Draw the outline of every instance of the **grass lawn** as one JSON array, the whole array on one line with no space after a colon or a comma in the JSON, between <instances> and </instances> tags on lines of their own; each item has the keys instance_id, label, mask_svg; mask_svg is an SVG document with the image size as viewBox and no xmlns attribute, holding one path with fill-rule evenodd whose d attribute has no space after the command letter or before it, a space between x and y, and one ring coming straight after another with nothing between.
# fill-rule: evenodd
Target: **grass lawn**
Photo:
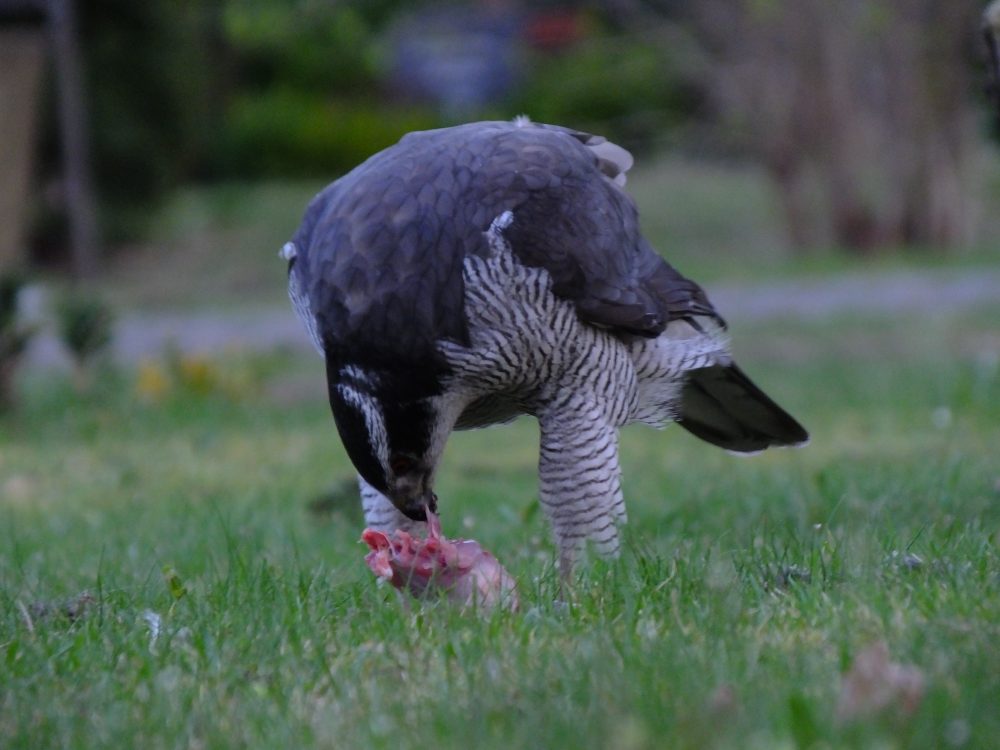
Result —
<instances>
[{"instance_id":1,"label":"grass lawn","mask_svg":"<svg viewBox=\"0 0 1000 750\"><path fill-rule=\"evenodd\" d=\"M809 448L739 459L700 443L680 430L626 429L621 450L630 515L627 550L618 562L591 561L561 604L546 523L535 507L536 429L531 421L453 438L439 484L445 530L483 541L519 580L523 611L476 618L439 603L407 604L376 583L364 566L356 499L338 483L352 476L323 401L320 362L288 358L222 359L188 368L187 384L163 391L145 384L138 398L134 373L111 374L85 398L56 378L27 381L21 411L0 421L0 746L7 748L362 748L588 748L995 747L1000 733L1000 406L1000 307L936 318L778 322L735 328L734 345L744 367L811 429ZM917 686L860 701L869 711L837 711L845 675L865 649L879 643Z\"/></svg>"}]
</instances>

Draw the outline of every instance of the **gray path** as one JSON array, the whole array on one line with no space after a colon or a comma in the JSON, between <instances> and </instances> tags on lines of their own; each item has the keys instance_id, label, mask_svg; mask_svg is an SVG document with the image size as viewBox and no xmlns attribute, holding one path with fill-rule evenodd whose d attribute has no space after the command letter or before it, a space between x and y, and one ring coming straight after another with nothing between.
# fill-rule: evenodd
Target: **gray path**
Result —
<instances>
[{"instance_id":1,"label":"gray path","mask_svg":"<svg viewBox=\"0 0 1000 750\"><path fill-rule=\"evenodd\" d=\"M723 315L732 321L756 321L785 317L816 319L843 314L937 314L987 304L1000 304L1000 268L994 269L953 269L867 273L858 272L807 280L800 279L765 283L708 285L709 296ZM312 351L312 346L290 307L244 311L209 311L122 315L118 321L114 345L115 359L126 364L160 356L169 345L184 352L213 354L229 351L265 351L283 348ZM38 336L28 353L28 365L36 368L67 367L69 362L51 332Z\"/></svg>"}]
</instances>

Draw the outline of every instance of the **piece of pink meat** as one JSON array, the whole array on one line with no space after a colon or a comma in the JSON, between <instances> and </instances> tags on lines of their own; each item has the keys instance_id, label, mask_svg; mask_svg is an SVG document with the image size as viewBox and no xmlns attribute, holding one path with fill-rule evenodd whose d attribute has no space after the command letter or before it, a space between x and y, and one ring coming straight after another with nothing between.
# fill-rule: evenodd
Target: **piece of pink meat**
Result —
<instances>
[{"instance_id":1,"label":"piece of pink meat","mask_svg":"<svg viewBox=\"0 0 1000 750\"><path fill-rule=\"evenodd\" d=\"M450 600L462 606L471 605L488 611L499 605L516 611L518 605L515 581L491 554L474 541L461 539L449 540L442 535L439 519L428 509L428 534L426 539L417 538L405 531L396 529L391 535L369 528L363 532L362 539L371 549L365 559L366 563L377 576L388 581L399 590L407 590L418 598L434 591L440 591Z\"/></svg>"}]
</instances>

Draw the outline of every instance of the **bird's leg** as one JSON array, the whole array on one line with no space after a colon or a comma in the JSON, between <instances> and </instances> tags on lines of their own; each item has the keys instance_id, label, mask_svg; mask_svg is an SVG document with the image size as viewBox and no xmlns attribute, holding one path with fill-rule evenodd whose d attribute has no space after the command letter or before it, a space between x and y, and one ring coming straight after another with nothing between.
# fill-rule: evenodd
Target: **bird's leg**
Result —
<instances>
[{"instance_id":1,"label":"bird's leg","mask_svg":"<svg viewBox=\"0 0 1000 750\"><path fill-rule=\"evenodd\" d=\"M590 539L599 554L608 557L616 556L619 550L618 526L626 517L620 482L617 428L609 423L600 408L584 398L573 396L568 403L563 403L539 416L541 435L539 474L541 502L551 522L559 551L559 563L563 578L568 580L585 542Z\"/></svg>"},{"instance_id":2,"label":"bird's leg","mask_svg":"<svg viewBox=\"0 0 1000 750\"><path fill-rule=\"evenodd\" d=\"M401 529L416 535L423 536L426 530L426 523L411 520L397 509L388 498L379 492L359 475L358 479L365 521L369 528L390 533L396 530Z\"/></svg>"}]
</instances>

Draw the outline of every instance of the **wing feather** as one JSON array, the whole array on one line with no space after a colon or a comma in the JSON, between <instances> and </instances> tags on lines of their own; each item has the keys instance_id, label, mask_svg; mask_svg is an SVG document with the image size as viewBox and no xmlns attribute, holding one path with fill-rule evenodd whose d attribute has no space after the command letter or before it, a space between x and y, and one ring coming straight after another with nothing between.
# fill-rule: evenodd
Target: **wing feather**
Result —
<instances>
[{"instance_id":1,"label":"wing feather","mask_svg":"<svg viewBox=\"0 0 1000 750\"><path fill-rule=\"evenodd\" d=\"M297 281L313 312L324 348L357 359L425 362L434 357L438 339L467 344L462 265L466 255L486 253L485 232L494 218L509 209L515 220L504 232L520 262L549 271L555 294L573 302L582 320L613 329L656 336L670 320L698 315L718 316L700 288L667 265L641 236L635 204L620 186L633 160L626 150L598 136L553 126L487 122L409 134L396 145L379 153L322 191L310 204L295 235Z\"/></svg>"}]
</instances>

